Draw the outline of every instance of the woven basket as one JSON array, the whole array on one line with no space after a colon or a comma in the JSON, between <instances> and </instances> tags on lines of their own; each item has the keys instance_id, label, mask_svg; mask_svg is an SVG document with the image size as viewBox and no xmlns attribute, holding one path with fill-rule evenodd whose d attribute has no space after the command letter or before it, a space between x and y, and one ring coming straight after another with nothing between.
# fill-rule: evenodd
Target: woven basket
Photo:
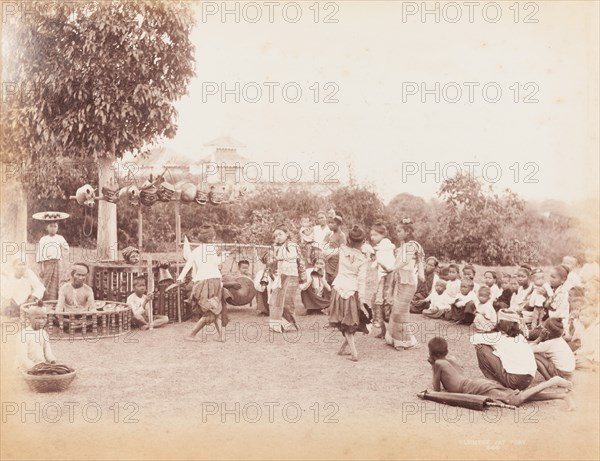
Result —
<instances>
[{"instance_id":1,"label":"woven basket","mask_svg":"<svg viewBox=\"0 0 600 461\"><path fill-rule=\"evenodd\" d=\"M76 376L76 371L74 371L69 373L60 375L30 375L23 371L23 375L29 387L32 391L40 393L53 392L62 392L68 388Z\"/></svg>"}]
</instances>

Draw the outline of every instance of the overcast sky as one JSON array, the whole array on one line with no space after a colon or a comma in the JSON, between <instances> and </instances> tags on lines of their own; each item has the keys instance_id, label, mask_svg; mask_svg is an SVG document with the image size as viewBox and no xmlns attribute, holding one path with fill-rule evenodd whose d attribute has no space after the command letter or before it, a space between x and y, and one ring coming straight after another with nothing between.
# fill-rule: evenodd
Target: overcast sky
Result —
<instances>
[{"instance_id":1,"label":"overcast sky","mask_svg":"<svg viewBox=\"0 0 600 461\"><path fill-rule=\"evenodd\" d=\"M179 132L165 146L186 155L201 156L207 151L201 145L219 136L231 136L248 146L240 152L256 162L299 162L307 180L315 177L313 162L319 162L320 181L328 174L345 181L350 161L357 180L374 184L385 201L402 191L428 198L434 195L444 174L453 175L456 163L467 169L465 162L479 162L471 167L478 176L484 171L497 190L509 187L527 199L557 198L567 200L598 196L598 4L594 2L535 2L525 9L521 1L516 24L513 2L500 2L501 19L493 23L499 11L485 1L474 7L471 23L468 6L460 1L440 11L439 24L433 14L421 17L420 2L357 2L320 3L318 23L311 2L300 2L301 19L292 23L299 9L285 1L274 7L272 24L268 4L259 1L250 6L232 1L228 6L232 11L239 5L239 23L233 13L222 18L221 2L205 2L196 8L198 23L192 38L196 46L197 76L190 86L189 95L179 103ZM421 83L434 91L422 102ZM220 85L224 84L233 93L222 95ZM435 101L435 82L439 82L439 102ZM302 92L297 102L291 103L299 87ZM339 170L325 166L326 161L338 164ZM424 167L432 172L425 177L420 176ZM271 81L273 102L269 100L269 85ZM338 23L325 22L326 14ZM514 101L517 81L519 102ZM339 102L324 103L326 96ZM292 167L287 176L296 176ZM410 16L412 7L420 9ZM263 165L265 178L269 168Z\"/></svg>"}]
</instances>

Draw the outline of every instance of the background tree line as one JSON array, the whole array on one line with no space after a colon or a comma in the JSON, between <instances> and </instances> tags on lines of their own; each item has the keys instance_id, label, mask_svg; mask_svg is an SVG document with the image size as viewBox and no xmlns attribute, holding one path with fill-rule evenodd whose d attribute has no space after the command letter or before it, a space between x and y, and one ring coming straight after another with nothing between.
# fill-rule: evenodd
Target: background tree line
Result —
<instances>
[{"instance_id":1,"label":"background tree line","mask_svg":"<svg viewBox=\"0 0 600 461\"><path fill-rule=\"evenodd\" d=\"M314 220L318 211L332 208L344 214L346 228L356 223L368 229L379 219L388 225L391 239L395 240L395 224L405 217L410 217L415 223L416 239L424 246L426 253L446 261L451 260L487 265L509 265L527 262L542 264L557 263L566 253L582 257L585 247L591 243L584 238L590 234L589 223L580 217L584 212L557 201L534 203L527 202L510 190L499 193L470 176L457 176L442 183L437 197L428 200L406 193L399 194L386 205L372 188L361 186L339 187L328 195L317 195L310 190L271 184L259 185L236 203L216 206L209 204L202 206L195 203L181 204L182 233L192 241L203 241L203 226L212 225L216 230L218 240L226 242L269 244L274 226L285 224L294 237L298 235L300 217L307 216ZM144 251L173 251L175 238L175 204L159 202L150 207L142 207ZM94 227L87 238L83 233L84 209L71 200L42 198L30 196L29 215L45 209L59 209L71 213L71 218L60 230L71 245L94 248L97 222L94 210ZM119 248L137 244L138 208L118 204L117 220ZM37 241L43 232L42 225L29 219L29 241Z\"/></svg>"}]
</instances>

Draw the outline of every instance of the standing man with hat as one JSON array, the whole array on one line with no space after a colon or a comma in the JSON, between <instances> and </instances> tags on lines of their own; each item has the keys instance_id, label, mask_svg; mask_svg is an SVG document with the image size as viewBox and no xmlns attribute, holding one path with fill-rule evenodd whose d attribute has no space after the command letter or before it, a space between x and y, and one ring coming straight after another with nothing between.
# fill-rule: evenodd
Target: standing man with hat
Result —
<instances>
[{"instance_id":1,"label":"standing man with hat","mask_svg":"<svg viewBox=\"0 0 600 461\"><path fill-rule=\"evenodd\" d=\"M69 253L69 246L64 237L58 234L58 221L66 219L70 216L66 213L56 212L43 212L34 214L33 219L46 222L46 234L40 240L37 248L36 261L39 265L40 269L40 277L46 289L44 297L45 300L58 300L60 272L60 262L65 254Z\"/></svg>"}]
</instances>

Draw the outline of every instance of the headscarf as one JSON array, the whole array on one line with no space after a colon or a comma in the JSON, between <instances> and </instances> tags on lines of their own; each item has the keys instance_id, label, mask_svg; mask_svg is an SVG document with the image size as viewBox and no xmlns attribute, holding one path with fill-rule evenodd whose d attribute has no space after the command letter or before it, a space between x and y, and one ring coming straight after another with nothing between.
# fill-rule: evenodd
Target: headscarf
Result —
<instances>
[{"instance_id":1,"label":"headscarf","mask_svg":"<svg viewBox=\"0 0 600 461\"><path fill-rule=\"evenodd\" d=\"M122 251L123 258L128 262L130 261L131 256L135 253L140 254L139 250L136 248L132 246L128 246L123 250Z\"/></svg>"},{"instance_id":2,"label":"headscarf","mask_svg":"<svg viewBox=\"0 0 600 461\"><path fill-rule=\"evenodd\" d=\"M365 238L365 233L360 226L356 225L354 225L352 229L350 231L348 235L349 240L350 240L355 243L357 243L362 242Z\"/></svg>"}]
</instances>

